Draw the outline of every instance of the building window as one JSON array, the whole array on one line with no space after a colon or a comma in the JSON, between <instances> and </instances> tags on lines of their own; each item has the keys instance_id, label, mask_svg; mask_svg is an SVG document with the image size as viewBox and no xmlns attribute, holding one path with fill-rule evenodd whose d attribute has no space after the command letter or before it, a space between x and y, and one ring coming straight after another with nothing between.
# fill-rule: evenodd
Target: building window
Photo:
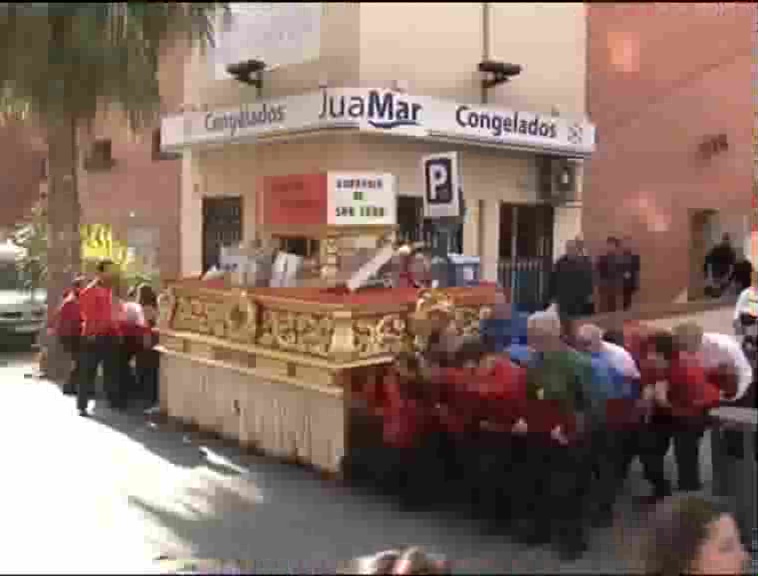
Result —
<instances>
[{"instance_id":1,"label":"building window","mask_svg":"<svg viewBox=\"0 0 758 576\"><path fill-rule=\"evenodd\" d=\"M112 145L110 139L99 139L94 141L85 160L84 165L85 170L92 172L97 171L106 171L111 169L115 163L112 156Z\"/></svg>"},{"instance_id":2,"label":"building window","mask_svg":"<svg viewBox=\"0 0 758 576\"><path fill-rule=\"evenodd\" d=\"M152 157L153 161L170 160L174 160L180 158L180 154L169 152L161 151L161 131L159 127L153 131L152 142Z\"/></svg>"},{"instance_id":3,"label":"building window","mask_svg":"<svg viewBox=\"0 0 758 576\"><path fill-rule=\"evenodd\" d=\"M40 159L40 181L46 181L49 177L49 171L48 158L44 157Z\"/></svg>"}]
</instances>

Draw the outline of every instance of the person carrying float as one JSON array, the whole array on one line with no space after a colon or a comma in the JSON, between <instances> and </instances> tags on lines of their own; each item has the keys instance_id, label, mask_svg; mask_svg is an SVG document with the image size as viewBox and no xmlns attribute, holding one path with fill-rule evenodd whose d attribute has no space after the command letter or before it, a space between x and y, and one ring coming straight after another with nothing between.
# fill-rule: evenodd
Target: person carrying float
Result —
<instances>
[{"instance_id":1,"label":"person carrying float","mask_svg":"<svg viewBox=\"0 0 758 576\"><path fill-rule=\"evenodd\" d=\"M526 442L523 483L520 487L522 507L514 512L518 514L517 535L531 545L553 542L564 560L576 559L586 550L586 542L583 516L590 476L583 434L584 427L591 429L594 424L592 410L587 410L591 389L592 369L589 361L581 354L569 348L562 342L560 319L549 310L532 314L528 323L528 340L536 355L527 369L528 402L525 417L519 418L513 428L513 434L523 434Z\"/></svg>"},{"instance_id":2,"label":"person carrying float","mask_svg":"<svg viewBox=\"0 0 758 576\"><path fill-rule=\"evenodd\" d=\"M440 496L447 470L443 440L441 407L445 402L439 382L441 369L449 366L454 360L460 340L453 325L453 308L451 300L442 291L424 290L419 294L415 313L412 318L412 337L408 338L383 384L383 437L387 450L386 483L410 505L429 505Z\"/></svg>"}]
</instances>

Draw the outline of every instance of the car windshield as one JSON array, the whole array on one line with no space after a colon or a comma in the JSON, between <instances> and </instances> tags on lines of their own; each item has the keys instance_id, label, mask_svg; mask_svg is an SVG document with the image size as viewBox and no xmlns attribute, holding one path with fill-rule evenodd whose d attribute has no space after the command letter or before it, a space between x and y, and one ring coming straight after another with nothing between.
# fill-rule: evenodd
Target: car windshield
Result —
<instances>
[{"instance_id":1,"label":"car windshield","mask_svg":"<svg viewBox=\"0 0 758 576\"><path fill-rule=\"evenodd\" d=\"M15 262L0 261L0 290L23 290L24 288L23 276L17 267Z\"/></svg>"}]
</instances>

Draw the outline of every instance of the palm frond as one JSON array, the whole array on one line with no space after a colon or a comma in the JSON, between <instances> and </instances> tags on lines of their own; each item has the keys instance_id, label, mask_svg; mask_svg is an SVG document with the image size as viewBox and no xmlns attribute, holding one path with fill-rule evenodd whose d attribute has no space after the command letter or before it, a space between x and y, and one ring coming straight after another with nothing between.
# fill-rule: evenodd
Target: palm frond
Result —
<instances>
[{"instance_id":1,"label":"palm frond","mask_svg":"<svg viewBox=\"0 0 758 576\"><path fill-rule=\"evenodd\" d=\"M135 129L153 120L160 109L160 96L157 75L161 54L171 44L178 42L205 47L214 43L213 25L218 11L228 11L228 5L211 3L118 2L114 3L7 3L0 5L0 112L13 109L18 102L47 119L69 115L80 120L93 119L99 110L112 105L123 111Z\"/></svg>"}]
</instances>

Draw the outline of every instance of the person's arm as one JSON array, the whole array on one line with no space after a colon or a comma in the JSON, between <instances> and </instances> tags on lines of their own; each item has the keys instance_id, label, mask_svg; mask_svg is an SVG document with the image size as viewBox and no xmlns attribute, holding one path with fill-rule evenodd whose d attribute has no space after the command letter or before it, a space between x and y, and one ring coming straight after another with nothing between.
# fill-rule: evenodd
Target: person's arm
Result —
<instances>
[{"instance_id":1,"label":"person's arm","mask_svg":"<svg viewBox=\"0 0 758 576\"><path fill-rule=\"evenodd\" d=\"M749 300L749 296L750 288L746 288L748 289L743 290L739 296L734 310L733 319L736 323L739 321L741 313L746 309Z\"/></svg>"},{"instance_id":2,"label":"person's arm","mask_svg":"<svg viewBox=\"0 0 758 576\"><path fill-rule=\"evenodd\" d=\"M729 351L730 355L733 359L735 369L737 377L737 392L734 397L725 399L732 402L738 401L745 395L752 384L754 379L754 373L753 368L744 353L741 347L736 341L731 341L729 347Z\"/></svg>"}]
</instances>

